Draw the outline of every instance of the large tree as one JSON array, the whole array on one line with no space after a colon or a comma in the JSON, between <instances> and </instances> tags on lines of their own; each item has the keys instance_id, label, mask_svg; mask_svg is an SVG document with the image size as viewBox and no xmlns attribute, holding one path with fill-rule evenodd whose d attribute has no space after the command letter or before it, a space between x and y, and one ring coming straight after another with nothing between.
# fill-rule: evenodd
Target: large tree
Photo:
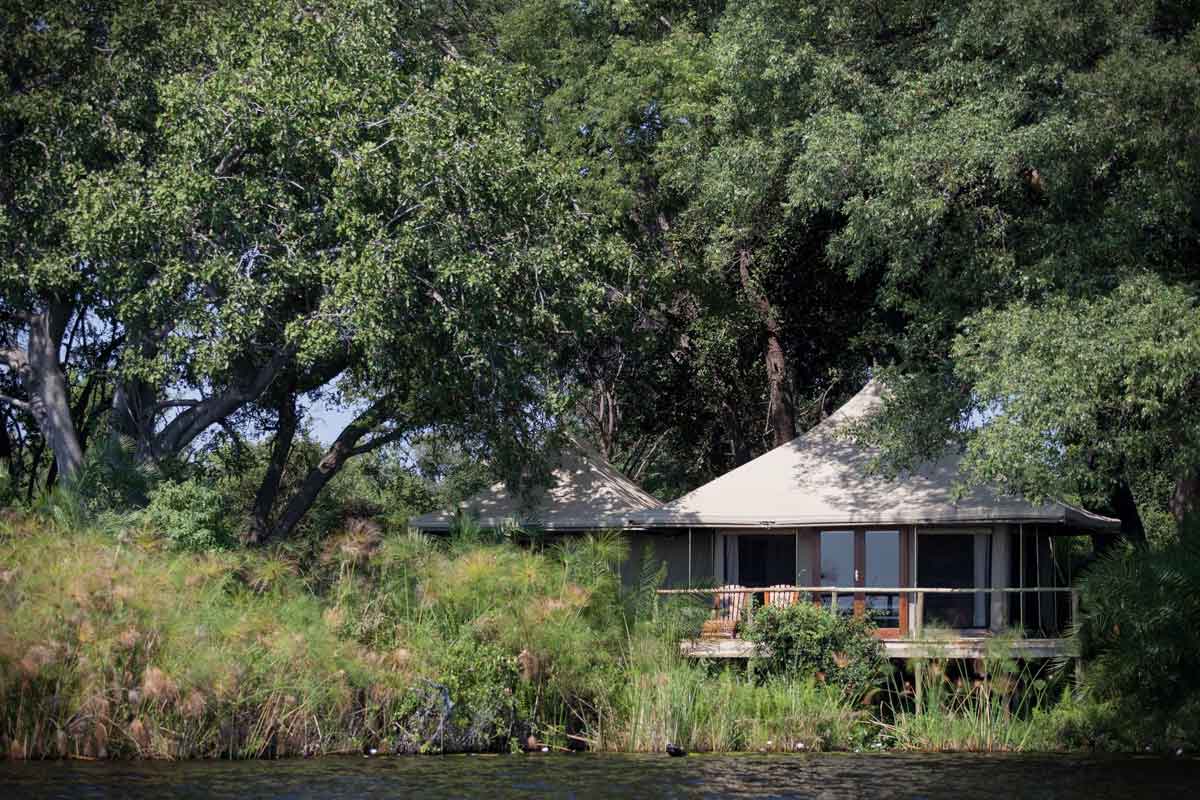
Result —
<instances>
[{"instance_id":1,"label":"large tree","mask_svg":"<svg viewBox=\"0 0 1200 800\"><path fill-rule=\"evenodd\" d=\"M1186 323L1152 322L1159 313L1194 315L1200 233L1200 138L1200 77L1194 68L1200 49L1194 10L1156 3L1068 3L1047 0L1017 5L997 2L894 4L873 14L855 3L829 13L828 27L863 89L856 104L831 104L806 128L806 150L791 178L793 203L843 220L826 249L854 275L879 275L879 303L903 315L906 325L891 354L894 404L875 432L901 463L943 448L947 442L968 443L969 479L993 481L1027 494L1064 493L1119 514L1133 537L1143 528L1133 490L1149 470L1165 470L1176 484L1177 510L1194 502L1195 367Z\"/></svg>"},{"instance_id":2,"label":"large tree","mask_svg":"<svg viewBox=\"0 0 1200 800\"><path fill-rule=\"evenodd\" d=\"M572 178L529 146L530 87L518 72L487 60L462 63L438 13L367 0L296 6L265 0L252 5L197 7L185 18L160 17L137 3L10 11L5 24L24 42L6 66L17 89L6 108L5 265L3 276L5 357L25 396L9 396L9 405L32 414L64 478L76 479L84 459L79 422L70 405L90 365L70 363L69 331L93 330L115 349L104 363L112 428L135 438L139 459L163 463L180 457L207 430L257 416L275 433L275 466L284 462L297 429L297 400L337 379L337 398L361 411L291 498L278 498L278 469L268 469L254 504L251 539L288 533L345 460L429 428L454 427L505 452L504 443L535 439L554 406L560 368L605 301L603 273L622 253L572 200ZM73 73L40 56L38 36L54 37ZM55 114L82 114L72 129ZM137 83L136 100L125 99L124 83Z\"/></svg>"},{"instance_id":3,"label":"large tree","mask_svg":"<svg viewBox=\"0 0 1200 800\"><path fill-rule=\"evenodd\" d=\"M788 132L810 115L812 102L839 79L832 74L806 85L811 71L789 54L800 42L784 10L758 21L755 8L726 8L724 3L594 3L566 8L557 2L530 0L498 17L494 39L500 55L527 65L542 79L541 135L547 149L581 175L590 207L620 226L642 262L633 279L616 289L632 297L629 314L593 343L583 368L588 388L579 416L603 450L664 494L686 489L791 438L853 386L869 360L876 328L870 278L857 287L823 255L833 220L806 220L784 205L789 167L802 144ZM786 92L767 86L763 72L791 72Z\"/></svg>"}]
</instances>

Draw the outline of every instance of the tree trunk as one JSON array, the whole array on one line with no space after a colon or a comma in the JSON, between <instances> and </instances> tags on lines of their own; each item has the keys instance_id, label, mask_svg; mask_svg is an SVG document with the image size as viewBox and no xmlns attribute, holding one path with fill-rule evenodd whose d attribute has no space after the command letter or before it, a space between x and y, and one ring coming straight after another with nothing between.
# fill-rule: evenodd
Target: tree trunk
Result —
<instances>
[{"instance_id":1,"label":"tree trunk","mask_svg":"<svg viewBox=\"0 0 1200 800\"><path fill-rule=\"evenodd\" d=\"M13 471L13 466L16 462L14 457L15 449L7 428L7 419L0 417L0 460L7 462L10 475Z\"/></svg>"},{"instance_id":2,"label":"tree trunk","mask_svg":"<svg viewBox=\"0 0 1200 800\"><path fill-rule=\"evenodd\" d=\"M281 402L278 411L278 423L266 472L256 494L252 515L251 528L244 540L246 544L257 544L270 536L270 517L277 498L281 481L293 443L298 423L295 391L289 391Z\"/></svg>"},{"instance_id":3,"label":"tree trunk","mask_svg":"<svg viewBox=\"0 0 1200 800\"><path fill-rule=\"evenodd\" d=\"M112 404L111 427L116 434L133 439L136 443L137 455L142 458L150 456L154 433L154 421L157 398L154 388L148 383L139 379L131 379L118 383L114 391Z\"/></svg>"},{"instance_id":4,"label":"tree trunk","mask_svg":"<svg viewBox=\"0 0 1200 800\"><path fill-rule=\"evenodd\" d=\"M744 291L757 308L765 326L766 338L765 362L769 393L768 422L773 438L773 446L777 447L790 441L796 437L794 404L789 385L787 365L782 343L782 328L766 295L755 286L750 273L751 253L744 248L739 251L739 271Z\"/></svg>"},{"instance_id":5,"label":"tree trunk","mask_svg":"<svg viewBox=\"0 0 1200 800\"><path fill-rule=\"evenodd\" d=\"M1182 532L1186 517L1200 511L1200 470L1193 469L1190 473L1177 480L1169 502L1169 508Z\"/></svg>"},{"instance_id":6,"label":"tree trunk","mask_svg":"<svg viewBox=\"0 0 1200 800\"><path fill-rule=\"evenodd\" d=\"M271 538L288 537L310 508L320 492L352 456L366 453L398 438L402 432L394 429L385 433L378 430L387 419L393 404L393 397L381 398L344 428L316 466L311 469L298 490L289 500L283 512L271 530ZM375 438L363 444L359 441L372 432L377 433Z\"/></svg>"},{"instance_id":7,"label":"tree trunk","mask_svg":"<svg viewBox=\"0 0 1200 800\"><path fill-rule=\"evenodd\" d=\"M11 349L5 350L0 354L19 378L29 398L28 409L52 452L57 471L68 486L76 480L82 468L83 452L71 413L69 389L59 356L60 347L70 313L69 305L54 302L44 312L30 316L27 350Z\"/></svg>"},{"instance_id":8,"label":"tree trunk","mask_svg":"<svg viewBox=\"0 0 1200 800\"><path fill-rule=\"evenodd\" d=\"M1111 504L1121 523L1120 534L1092 534L1093 551L1099 554L1106 551L1116 544L1121 537L1135 544L1144 544L1146 539L1145 530L1131 488L1126 480L1120 479L1113 491Z\"/></svg>"}]
</instances>

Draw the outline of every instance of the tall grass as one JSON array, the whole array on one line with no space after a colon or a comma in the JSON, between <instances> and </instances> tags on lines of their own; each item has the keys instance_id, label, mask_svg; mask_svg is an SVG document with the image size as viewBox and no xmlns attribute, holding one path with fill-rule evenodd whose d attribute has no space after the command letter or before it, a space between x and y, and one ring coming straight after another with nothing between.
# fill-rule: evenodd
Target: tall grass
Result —
<instances>
[{"instance_id":1,"label":"tall grass","mask_svg":"<svg viewBox=\"0 0 1200 800\"><path fill-rule=\"evenodd\" d=\"M732 667L712 673L704 666L675 661L654 669L631 669L623 690L617 694L609 717L603 721L597 738L600 748L619 751L661 752L670 743L697 751L850 749L862 743L867 733L865 712L851 708L839 690L811 679L795 681L774 680L761 685L750 681Z\"/></svg>"},{"instance_id":2,"label":"tall grass","mask_svg":"<svg viewBox=\"0 0 1200 800\"><path fill-rule=\"evenodd\" d=\"M881 741L903 749L1039 749L1052 745L1041 678L989 666L980 680L960 680L949 668L928 675L920 711L900 686L875 709L818 673L764 676L683 658L677 642L694 631L706 609L682 597L656 607L653 591L662 573L651 564L634 587L621 587L617 566L626 554L617 537L579 537L534 550L478 536L446 540L384 533L374 522L353 521L314 548L194 553L169 550L134 518L91 518L52 498L41 514L0 516L0 752L11 757L256 757L343 752L365 748L406 752L497 751L533 746L660 752L668 742L697 751L854 749ZM1088 717L1076 709L1070 725L1085 731Z\"/></svg>"},{"instance_id":3,"label":"tall grass","mask_svg":"<svg viewBox=\"0 0 1200 800\"><path fill-rule=\"evenodd\" d=\"M458 541L448 544L405 534L385 537L375 524L359 521L325 542L318 552L224 552L201 554L170 551L129 518L101 529L65 505L38 516L7 515L0 532L0 745L8 756L143 757L254 756L338 752L366 746L414 751L507 749L536 742L564 746L585 727L620 673L618 653L627 628L615 567L625 554L615 537L578 538L542 554L504 544Z\"/></svg>"},{"instance_id":4,"label":"tall grass","mask_svg":"<svg viewBox=\"0 0 1200 800\"><path fill-rule=\"evenodd\" d=\"M1059 750L1058 722L1050 710L1056 698L1046 668L1018 662L1005 655L1007 638L1001 637L992 642L984 658L976 661L934 658L910 665L914 681L911 686L894 686L882 707L879 724L884 742L890 747L901 750L990 752Z\"/></svg>"},{"instance_id":5,"label":"tall grass","mask_svg":"<svg viewBox=\"0 0 1200 800\"><path fill-rule=\"evenodd\" d=\"M90 533L66 535L51 531L12 537L11 532L0 551L5 568L0 587L0 734L11 756L149 757L248 756L336 751L352 748L389 714L403 688L400 674L385 668L384 661L354 642L337 637L326 622L322 606L285 561L239 555L184 556L159 553Z\"/></svg>"}]
</instances>

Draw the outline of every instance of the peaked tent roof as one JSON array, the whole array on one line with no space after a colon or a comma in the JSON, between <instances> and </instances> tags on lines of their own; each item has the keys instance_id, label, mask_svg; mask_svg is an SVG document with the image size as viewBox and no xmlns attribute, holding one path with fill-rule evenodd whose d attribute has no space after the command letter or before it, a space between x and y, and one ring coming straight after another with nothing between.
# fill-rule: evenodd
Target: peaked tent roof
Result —
<instances>
[{"instance_id":1,"label":"peaked tent roof","mask_svg":"<svg viewBox=\"0 0 1200 800\"><path fill-rule=\"evenodd\" d=\"M874 379L840 409L806 433L659 508L633 515L633 522L645 527L749 527L886 524L960 524L1001 522L1064 523L1091 530L1117 530L1119 521L1055 501L1038 506L979 486L956 501L953 493L962 457L952 454L895 479L870 473L868 464L877 452L845 436L849 426L883 407L883 389Z\"/></svg>"},{"instance_id":2,"label":"peaked tent roof","mask_svg":"<svg viewBox=\"0 0 1200 800\"><path fill-rule=\"evenodd\" d=\"M552 472L553 485L523 502L521 497L510 494L505 483L501 481L459 505L461 510L477 519L483 528L495 528L506 524L560 531L600 530L626 527L631 514L657 508L661 503L619 472L599 455L573 448L561 451L558 465ZM453 522L454 512L443 511L429 513L410 520L410 526L428 531L447 531Z\"/></svg>"}]
</instances>

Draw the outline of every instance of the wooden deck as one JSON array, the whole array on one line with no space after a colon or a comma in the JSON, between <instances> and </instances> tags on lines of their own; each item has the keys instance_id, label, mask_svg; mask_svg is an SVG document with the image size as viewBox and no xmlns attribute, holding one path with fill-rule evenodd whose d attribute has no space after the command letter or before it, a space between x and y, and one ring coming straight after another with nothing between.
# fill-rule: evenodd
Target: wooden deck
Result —
<instances>
[{"instance_id":1,"label":"wooden deck","mask_svg":"<svg viewBox=\"0 0 1200 800\"><path fill-rule=\"evenodd\" d=\"M938 639L890 639L882 640L887 657L894 659L928 658L977 659L987 656L989 644L995 641L990 637L980 636ZM755 646L745 639L692 639L682 641L680 645L683 654L690 657L739 659L751 657ZM1006 655L1016 658L1033 659L1077 656L1073 643L1067 639L1051 638L1031 639L1009 640Z\"/></svg>"}]
</instances>

